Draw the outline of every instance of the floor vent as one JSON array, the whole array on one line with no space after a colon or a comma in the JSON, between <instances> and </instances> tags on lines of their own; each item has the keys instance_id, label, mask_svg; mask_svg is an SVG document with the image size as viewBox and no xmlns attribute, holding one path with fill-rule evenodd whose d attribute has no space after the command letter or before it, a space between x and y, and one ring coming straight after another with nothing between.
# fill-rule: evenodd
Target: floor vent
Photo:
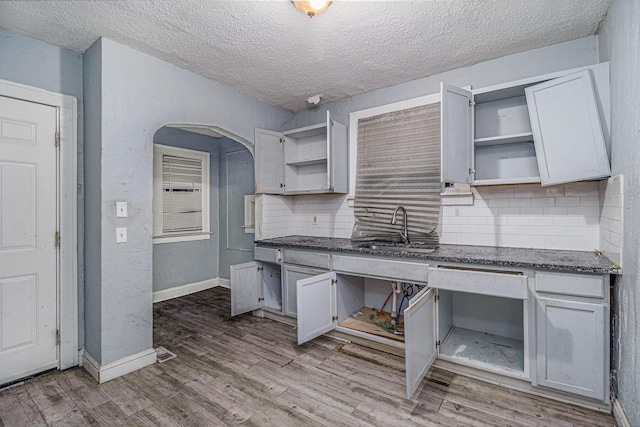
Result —
<instances>
[{"instance_id":1,"label":"floor vent","mask_svg":"<svg viewBox=\"0 0 640 427\"><path fill-rule=\"evenodd\" d=\"M161 346L156 348L155 349L155 350L157 354L157 361L158 363L162 363L174 358L178 356L165 348Z\"/></svg>"}]
</instances>

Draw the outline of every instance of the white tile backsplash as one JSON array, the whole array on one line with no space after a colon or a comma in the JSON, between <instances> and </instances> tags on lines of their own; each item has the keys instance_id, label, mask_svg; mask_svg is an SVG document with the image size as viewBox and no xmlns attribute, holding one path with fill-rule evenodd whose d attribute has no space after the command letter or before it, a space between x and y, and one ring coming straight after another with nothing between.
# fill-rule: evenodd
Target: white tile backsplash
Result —
<instances>
[{"instance_id":1,"label":"white tile backsplash","mask_svg":"<svg viewBox=\"0 0 640 427\"><path fill-rule=\"evenodd\" d=\"M622 254L623 236L622 229L624 206L623 200L624 188L624 180L622 175L618 175L600 182L600 198L599 202L602 207L601 214L599 219L600 229L600 250L610 259L614 262L622 266Z\"/></svg>"},{"instance_id":2,"label":"white tile backsplash","mask_svg":"<svg viewBox=\"0 0 640 427\"><path fill-rule=\"evenodd\" d=\"M609 256L617 254L617 261L622 245L622 177L615 177L607 181L593 181L543 187L535 184L475 187L471 189L474 204L461 206L442 203L440 217L439 231L441 244L453 244L591 251L597 249L601 250ZM263 196L262 211L262 238L290 235L304 235L330 237L350 238L354 223L354 209L349 206L346 195L306 195L294 197ZM312 222L315 216L318 223Z\"/></svg>"}]
</instances>

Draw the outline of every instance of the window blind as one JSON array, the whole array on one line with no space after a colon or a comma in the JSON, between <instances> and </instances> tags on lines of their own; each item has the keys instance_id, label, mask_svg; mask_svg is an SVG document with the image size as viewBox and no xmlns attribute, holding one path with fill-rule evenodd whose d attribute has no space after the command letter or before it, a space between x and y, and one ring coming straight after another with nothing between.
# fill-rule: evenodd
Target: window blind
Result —
<instances>
[{"instance_id":1,"label":"window blind","mask_svg":"<svg viewBox=\"0 0 640 427\"><path fill-rule=\"evenodd\" d=\"M203 160L163 155L162 165L163 175L162 191L163 197L163 233L175 233L199 231L203 231L202 222L203 208L202 204L203 174Z\"/></svg>"},{"instance_id":2,"label":"window blind","mask_svg":"<svg viewBox=\"0 0 640 427\"><path fill-rule=\"evenodd\" d=\"M438 245L437 227L440 208L440 103L435 103L358 120L356 188L354 205L355 213L355 223L351 239L357 241L377 240L398 242L402 240L399 233L403 228L403 219L400 211L395 225L390 224L395 207L402 205L407 211L409 236L412 242L421 242Z\"/></svg>"}]
</instances>

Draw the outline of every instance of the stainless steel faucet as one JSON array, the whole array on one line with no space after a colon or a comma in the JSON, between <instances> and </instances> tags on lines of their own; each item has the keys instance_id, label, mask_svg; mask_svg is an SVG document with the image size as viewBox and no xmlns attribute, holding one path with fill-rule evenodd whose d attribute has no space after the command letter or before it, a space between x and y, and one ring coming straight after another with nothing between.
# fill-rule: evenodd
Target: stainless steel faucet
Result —
<instances>
[{"instance_id":1,"label":"stainless steel faucet","mask_svg":"<svg viewBox=\"0 0 640 427\"><path fill-rule=\"evenodd\" d=\"M409 238L408 232L407 211L403 206L399 206L394 210L391 222L391 224L394 225L397 223L397 212L402 209L403 213L403 231L399 232L403 243L407 244L410 243Z\"/></svg>"}]
</instances>

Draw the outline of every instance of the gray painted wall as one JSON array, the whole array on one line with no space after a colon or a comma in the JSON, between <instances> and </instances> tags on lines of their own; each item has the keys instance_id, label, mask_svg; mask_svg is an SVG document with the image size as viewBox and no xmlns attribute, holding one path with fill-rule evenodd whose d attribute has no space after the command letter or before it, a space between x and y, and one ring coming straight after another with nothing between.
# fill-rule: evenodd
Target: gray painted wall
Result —
<instances>
[{"instance_id":1,"label":"gray painted wall","mask_svg":"<svg viewBox=\"0 0 640 427\"><path fill-rule=\"evenodd\" d=\"M614 313L616 317L613 367L617 372L617 396L625 409L632 425L640 425L640 284L639 270L640 250L640 172L640 81L640 2L636 0L615 0L599 33L602 59L610 61L611 97L612 114L611 124L612 169L614 174L622 173L624 177L624 235L622 264L623 274L615 289Z\"/></svg>"},{"instance_id":2,"label":"gray painted wall","mask_svg":"<svg viewBox=\"0 0 640 427\"><path fill-rule=\"evenodd\" d=\"M432 94L439 93L441 81L457 86L471 85L476 89L535 76L598 63L599 59L597 35L575 40L504 57L405 83L372 91L339 101L314 107L296 114L283 130L301 127L323 122L326 118L326 109L330 110L334 119L348 126L350 112L356 111Z\"/></svg>"},{"instance_id":3,"label":"gray painted wall","mask_svg":"<svg viewBox=\"0 0 640 427\"><path fill-rule=\"evenodd\" d=\"M101 172L102 168L101 157L101 129L102 125L101 86L102 67L101 56L101 41L97 40L85 53L83 58L84 72L84 92L87 97L84 106L86 141L84 153L85 188L92 189L85 194L84 203L85 210L84 263L85 268L84 309L85 313L84 322L86 332L84 346L92 355L100 353L101 341L99 336L102 307L102 298L100 285L101 279L101 225L102 213L100 208L101 204Z\"/></svg>"},{"instance_id":4,"label":"gray painted wall","mask_svg":"<svg viewBox=\"0 0 640 427\"><path fill-rule=\"evenodd\" d=\"M219 194L220 190L219 175L219 139L177 129L164 127L157 131L153 139L156 143L206 152L210 153L210 224L211 236L209 240L202 240L185 242L153 244L153 291L157 291L219 277L219 240L220 233L218 228L219 216Z\"/></svg>"},{"instance_id":5,"label":"gray painted wall","mask_svg":"<svg viewBox=\"0 0 640 427\"><path fill-rule=\"evenodd\" d=\"M244 223L244 194L255 194L254 163L252 154L240 144L223 137L220 146L220 214L219 218L220 242L220 278L230 279L230 265L253 261L253 249L255 234L251 233L246 233L242 227Z\"/></svg>"},{"instance_id":6,"label":"gray painted wall","mask_svg":"<svg viewBox=\"0 0 640 427\"><path fill-rule=\"evenodd\" d=\"M87 186L86 193L101 190L99 205L91 207L101 212L100 227L101 270L99 278L92 278L88 286L100 288L101 318L99 324L87 324L86 335L99 335L100 348L86 350L101 364L110 363L152 347L152 159L153 137L157 130L169 123L194 123L218 126L249 140L253 140L254 128L279 129L292 117L291 113L264 103L239 92L148 55L103 38L101 42L101 129L90 129L85 138L101 138L101 181L98 188ZM115 218L115 201L124 201L129 203L129 218ZM115 244L115 227L128 227L128 243Z\"/></svg>"},{"instance_id":7,"label":"gray painted wall","mask_svg":"<svg viewBox=\"0 0 640 427\"><path fill-rule=\"evenodd\" d=\"M78 183L79 187L78 200L78 251L79 255L78 264L78 308L79 330L79 345L84 346L84 268L83 251L84 237L83 163L83 72L82 55L23 36L0 28L0 79L6 80L76 97L78 101L78 131L77 135L78 153Z\"/></svg>"}]
</instances>

